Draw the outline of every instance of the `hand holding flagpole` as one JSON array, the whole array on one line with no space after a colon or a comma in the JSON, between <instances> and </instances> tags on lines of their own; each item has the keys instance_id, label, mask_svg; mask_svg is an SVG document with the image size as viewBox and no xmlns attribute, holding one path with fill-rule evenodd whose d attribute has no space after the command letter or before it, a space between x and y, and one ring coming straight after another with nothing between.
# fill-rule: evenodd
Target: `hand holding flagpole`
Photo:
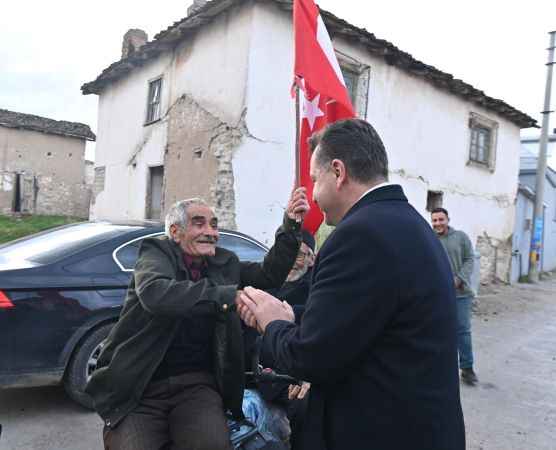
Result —
<instances>
[{"instance_id":1,"label":"hand holding flagpole","mask_svg":"<svg viewBox=\"0 0 556 450\"><path fill-rule=\"evenodd\" d=\"M302 222L305 216L306 216L310 209L309 201L308 201L305 187L298 187L293 189L286 211L289 218L297 221Z\"/></svg>"}]
</instances>

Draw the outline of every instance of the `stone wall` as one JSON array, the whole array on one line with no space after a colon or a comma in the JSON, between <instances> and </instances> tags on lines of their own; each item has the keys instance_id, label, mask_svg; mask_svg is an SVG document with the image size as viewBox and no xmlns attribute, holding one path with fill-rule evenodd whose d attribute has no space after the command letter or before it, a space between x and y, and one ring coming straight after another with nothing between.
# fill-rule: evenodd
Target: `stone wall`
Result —
<instances>
[{"instance_id":1,"label":"stone wall","mask_svg":"<svg viewBox=\"0 0 556 450\"><path fill-rule=\"evenodd\" d=\"M84 183L78 184L71 184L60 181L48 176L40 175L36 177L38 192L34 214L50 215L52 214L77 217L86 219L89 215L89 206L91 199L91 188Z\"/></svg>"},{"instance_id":2,"label":"stone wall","mask_svg":"<svg viewBox=\"0 0 556 450\"><path fill-rule=\"evenodd\" d=\"M512 242L511 237L505 240L496 239L485 233L481 236L477 237L476 250L481 254L480 261L481 266L480 275L481 284L485 285L494 282L499 282L510 283L511 272L512 248Z\"/></svg>"},{"instance_id":3,"label":"stone wall","mask_svg":"<svg viewBox=\"0 0 556 450\"><path fill-rule=\"evenodd\" d=\"M20 213L27 214L56 215L69 216L83 218L88 218L89 212L89 204L91 200L91 187L83 183L67 183L50 176L28 173L20 173ZM14 195L16 174L9 172L0 173L0 215L13 215Z\"/></svg>"}]
</instances>

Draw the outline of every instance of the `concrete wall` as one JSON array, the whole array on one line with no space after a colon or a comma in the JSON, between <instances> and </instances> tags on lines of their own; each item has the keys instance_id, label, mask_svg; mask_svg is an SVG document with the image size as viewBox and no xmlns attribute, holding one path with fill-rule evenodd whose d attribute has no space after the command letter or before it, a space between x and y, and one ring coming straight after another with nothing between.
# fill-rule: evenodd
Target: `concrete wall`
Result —
<instances>
[{"instance_id":1,"label":"concrete wall","mask_svg":"<svg viewBox=\"0 0 556 450\"><path fill-rule=\"evenodd\" d=\"M543 251L541 255L541 270L550 271L556 269L556 189L547 179L545 183L545 189L543 198L543 202L545 206L543 238ZM535 175L520 175L519 179L521 183L526 185L535 191ZM531 205L530 211L526 218L532 219L533 213L533 209ZM529 234L529 246L531 237Z\"/></svg>"},{"instance_id":2,"label":"concrete wall","mask_svg":"<svg viewBox=\"0 0 556 450\"><path fill-rule=\"evenodd\" d=\"M22 212L33 214L62 215L88 217L89 213L90 190L85 183L85 140L43 133L28 130L0 127L0 214L11 214L16 179L15 174L19 173L21 178Z\"/></svg>"}]
</instances>

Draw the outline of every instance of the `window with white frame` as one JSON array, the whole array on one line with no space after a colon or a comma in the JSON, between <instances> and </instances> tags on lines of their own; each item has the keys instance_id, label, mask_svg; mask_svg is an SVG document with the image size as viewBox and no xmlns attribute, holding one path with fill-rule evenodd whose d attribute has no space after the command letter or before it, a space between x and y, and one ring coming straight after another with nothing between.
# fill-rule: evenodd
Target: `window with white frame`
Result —
<instances>
[{"instance_id":1,"label":"window with white frame","mask_svg":"<svg viewBox=\"0 0 556 450\"><path fill-rule=\"evenodd\" d=\"M475 113L471 113L469 123L470 135L469 158L469 164L487 168L493 171L495 164L496 148L498 124L492 120Z\"/></svg>"},{"instance_id":2,"label":"window with white frame","mask_svg":"<svg viewBox=\"0 0 556 450\"><path fill-rule=\"evenodd\" d=\"M162 78L158 78L149 82L148 97L147 107L146 124L151 123L160 119L161 113L161 98Z\"/></svg>"}]
</instances>

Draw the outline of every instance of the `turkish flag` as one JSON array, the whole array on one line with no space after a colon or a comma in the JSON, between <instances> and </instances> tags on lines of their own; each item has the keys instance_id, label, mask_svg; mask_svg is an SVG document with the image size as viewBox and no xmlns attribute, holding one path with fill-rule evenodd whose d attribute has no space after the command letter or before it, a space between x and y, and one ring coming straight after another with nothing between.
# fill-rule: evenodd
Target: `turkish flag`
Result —
<instances>
[{"instance_id":1,"label":"turkish flag","mask_svg":"<svg viewBox=\"0 0 556 450\"><path fill-rule=\"evenodd\" d=\"M313 185L309 174L310 152L308 141L311 135L328 124L343 119L355 117L354 111L332 43L321 16L318 8L312 0L294 0L293 20L294 24L295 46L294 83L300 88L300 96L301 114L299 151L300 185L306 187L311 209L304 222L304 227L313 234L317 231L323 219L322 213L312 199Z\"/></svg>"}]
</instances>

